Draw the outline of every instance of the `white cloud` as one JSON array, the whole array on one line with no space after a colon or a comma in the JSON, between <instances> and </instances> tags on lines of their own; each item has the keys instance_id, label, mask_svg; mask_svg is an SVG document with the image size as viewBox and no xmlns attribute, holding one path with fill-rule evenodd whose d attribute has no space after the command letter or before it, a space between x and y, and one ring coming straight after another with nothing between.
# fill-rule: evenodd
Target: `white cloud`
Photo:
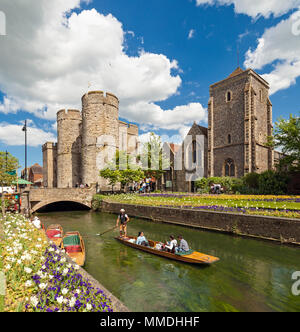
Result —
<instances>
[{"instance_id":1,"label":"white cloud","mask_svg":"<svg viewBox=\"0 0 300 332\"><path fill-rule=\"evenodd\" d=\"M4 123L0 123L0 142L6 145L11 146L23 146L25 141L24 140L24 133L22 130L23 124L19 125ZM43 130L34 127L33 123L32 126L28 126L28 146L37 147L49 141L53 142L57 140L52 133L43 131Z\"/></svg>"},{"instance_id":2,"label":"white cloud","mask_svg":"<svg viewBox=\"0 0 300 332\"><path fill-rule=\"evenodd\" d=\"M234 9L237 14L245 14L254 18L256 18L259 16L263 16L268 19L272 14L276 17L280 16L287 13L291 10L296 8L300 6L300 0L196 0L196 6L207 5L234 5Z\"/></svg>"},{"instance_id":3,"label":"white cloud","mask_svg":"<svg viewBox=\"0 0 300 332\"><path fill-rule=\"evenodd\" d=\"M129 105L127 115L128 120L131 121L135 119L138 123L143 124L150 124L153 129L180 130L184 126L191 124L195 121L202 122L207 122L207 110L203 108L201 104L197 103L191 103L187 105L178 106L171 110L164 110L156 104L140 102L135 104Z\"/></svg>"},{"instance_id":4,"label":"white cloud","mask_svg":"<svg viewBox=\"0 0 300 332\"><path fill-rule=\"evenodd\" d=\"M195 32L194 28L193 30L192 28L189 32L188 39L190 39L194 38Z\"/></svg>"},{"instance_id":5,"label":"white cloud","mask_svg":"<svg viewBox=\"0 0 300 332\"><path fill-rule=\"evenodd\" d=\"M287 19L283 20L275 26L266 30L262 36L258 41L258 44L255 50L249 50L246 55L245 66L257 69L263 69L265 65L273 64L273 68L271 72L262 76L271 84L271 94L273 94L280 90L285 89L296 83L296 79L300 76L300 35L297 35L296 31L300 26L300 10L293 14Z\"/></svg>"},{"instance_id":6,"label":"white cloud","mask_svg":"<svg viewBox=\"0 0 300 332\"><path fill-rule=\"evenodd\" d=\"M59 109L66 108L81 108L81 97L88 89L90 83L93 90L97 89L112 92L120 98L120 116L131 121L152 124L156 126L164 125L166 119L169 128L179 128L181 123L188 119L203 118L203 112L201 104L181 106L174 109L174 114L170 111L165 112L154 103L162 101L177 93L182 81L179 75L180 70L177 61L168 58L164 55L141 51L138 56L130 57L125 52L125 32L120 22L110 14L106 16L94 10L80 10L73 12L73 8L79 8L80 4L88 1L72 0L26 0L26 6L22 0L1 0L1 8L6 14L8 18L7 29L7 36L1 39L0 89L6 96L0 107L0 111L5 113L14 112L20 109L33 113L37 116L50 120L54 120ZM134 31L127 31L130 35L134 37Z\"/></svg>"}]
</instances>

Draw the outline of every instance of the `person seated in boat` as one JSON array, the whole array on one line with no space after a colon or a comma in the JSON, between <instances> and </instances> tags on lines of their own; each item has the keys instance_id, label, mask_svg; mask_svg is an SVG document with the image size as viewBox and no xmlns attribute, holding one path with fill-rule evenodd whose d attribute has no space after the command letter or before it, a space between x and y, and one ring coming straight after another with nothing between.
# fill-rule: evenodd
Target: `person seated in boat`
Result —
<instances>
[{"instance_id":1,"label":"person seated in boat","mask_svg":"<svg viewBox=\"0 0 300 332\"><path fill-rule=\"evenodd\" d=\"M188 244L186 240L184 239L182 235L179 235L178 237L179 243L179 247L176 247L176 252L180 253L189 252L190 249Z\"/></svg>"},{"instance_id":2,"label":"person seated in boat","mask_svg":"<svg viewBox=\"0 0 300 332\"><path fill-rule=\"evenodd\" d=\"M149 246L149 244L146 238L145 237L143 232L139 232L138 237L136 243L137 245L148 246Z\"/></svg>"},{"instance_id":3,"label":"person seated in boat","mask_svg":"<svg viewBox=\"0 0 300 332\"><path fill-rule=\"evenodd\" d=\"M117 221L116 227L118 227L120 222L120 237L127 237L127 224L130 220L130 219L126 213L124 212L127 212L123 209L121 209Z\"/></svg>"},{"instance_id":4,"label":"person seated in boat","mask_svg":"<svg viewBox=\"0 0 300 332\"><path fill-rule=\"evenodd\" d=\"M175 253L177 245L178 245L177 241L173 235L170 236L170 241L166 243L163 247L163 250L166 251L173 253Z\"/></svg>"}]
</instances>

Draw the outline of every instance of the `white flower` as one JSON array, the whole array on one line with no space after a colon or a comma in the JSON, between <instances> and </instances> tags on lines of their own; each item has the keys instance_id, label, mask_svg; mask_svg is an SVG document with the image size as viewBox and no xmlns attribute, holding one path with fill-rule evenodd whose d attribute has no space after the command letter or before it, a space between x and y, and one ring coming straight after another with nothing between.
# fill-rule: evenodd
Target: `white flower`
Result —
<instances>
[{"instance_id":1,"label":"white flower","mask_svg":"<svg viewBox=\"0 0 300 332\"><path fill-rule=\"evenodd\" d=\"M65 277L69 271L69 269L67 268L65 268L62 273Z\"/></svg>"},{"instance_id":2,"label":"white flower","mask_svg":"<svg viewBox=\"0 0 300 332\"><path fill-rule=\"evenodd\" d=\"M79 265L74 265L74 269L77 270L80 268Z\"/></svg>"},{"instance_id":3,"label":"white flower","mask_svg":"<svg viewBox=\"0 0 300 332\"><path fill-rule=\"evenodd\" d=\"M9 270L11 267L10 263L9 265L8 263L5 267L6 270Z\"/></svg>"},{"instance_id":4,"label":"white flower","mask_svg":"<svg viewBox=\"0 0 300 332\"><path fill-rule=\"evenodd\" d=\"M60 304L62 304L64 300L64 297L62 296L57 298L57 302Z\"/></svg>"},{"instance_id":5,"label":"white flower","mask_svg":"<svg viewBox=\"0 0 300 332\"><path fill-rule=\"evenodd\" d=\"M44 290L47 286L47 284L45 283L41 283L39 286L40 289Z\"/></svg>"},{"instance_id":6,"label":"white flower","mask_svg":"<svg viewBox=\"0 0 300 332\"><path fill-rule=\"evenodd\" d=\"M62 258L61 261L63 263L67 262L66 261L66 258Z\"/></svg>"},{"instance_id":7,"label":"white flower","mask_svg":"<svg viewBox=\"0 0 300 332\"><path fill-rule=\"evenodd\" d=\"M39 302L36 296L34 296L30 298L31 303L33 306L37 306L37 305Z\"/></svg>"},{"instance_id":8,"label":"white flower","mask_svg":"<svg viewBox=\"0 0 300 332\"><path fill-rule=\"evenodd\" d=\"M31 287L32 285L33 284L31 280L28 280L27 282L26 280L25 287Z\"/></svg>"},{"instance_id":9,"label":"white flower","mask_svg":"<svg viewBox=\"0 0 300 332\"><path fill-rule=\"evenodd\" d=\"M68 289L64 288L63 290L62 288L62 294L65 295L68 293Z\"/></svg>"},{"instance_id":10,"label":"white flower","mask_svg":"<svg viewBox=\"0 0 300 332\"><path fill-rule=\"evenodd\" d=\"M32 273L32 269L27 267L26 268L25 266L24 271L29 274Z\"/></svg>"},{"instance_id":11,"label":"white flower","mask_svg":"<svg viewBox=\"0 0 300 332\"><path fill-rule=\"evenodd\" d=\"M76 302L76 298L74 297L73 296L69 302L69 306L71 307L75 307L74 306Z\"/></svg>"},{"instance_id":12,"label":"white flower","mask_svg":"<svg viewBox=\"0 0 300 332\"><path fill-rule=\"evenodd\" d=\"M80 288L79 290L78 288L76 291L77 294L80 294L81 292Z\"/></svg>"},{"instance_id":13,"label":"white flower","mask_svg":"<svg viewBox=\"0 0 300 332\"><path fill-rule=\"evenodd\" d=\"M92 309L92 305L88 303L87 302L86 308L88 311Z\"/></svg>"}]
</instances>

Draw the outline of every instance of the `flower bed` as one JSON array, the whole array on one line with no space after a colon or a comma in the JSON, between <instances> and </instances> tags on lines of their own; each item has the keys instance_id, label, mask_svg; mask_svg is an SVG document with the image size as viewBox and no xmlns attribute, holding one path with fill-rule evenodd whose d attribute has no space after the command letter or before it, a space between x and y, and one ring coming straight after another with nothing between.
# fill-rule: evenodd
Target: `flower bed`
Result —
<instances>
[{"instance_id":1,"label":"flower bed","mask_svg":"<svg viewBox=\"0 0 300 332\"><path fill-rule=\"evenodd\" d=\"M230 195L204 195L178 194L167 193L165 194L151 194L135 195L129 194L125 195L103 196L102 199L107 199L113 202L128 204L147 205L163 207L178 207L186 209L197 209L224 212L271 216L289 218L300 218L300 197L282 196L270 196Z\"/></svg>"},{"instance_id":2,"label":"flower bed","mask_svg":"<svg viewBox=\"0 0 300 332\"><path fill-rule=\"evenodd\" d=\"M68 261L62 252L54 245L49 243L44 232L37 230L27 219L20 215L9 215L3 220L4 238L1 242L2 253L4 270L6 275L7 283L7 292L5 300L5 311L31 311L35 312L40 311L52 312L59 311L67 311L80 312L84 311L99 312L108 312L112 311L111 302L104 294L102 290L94 288L87 279L84 279L80 273L78 273L79 266Z\"/></svg>"}]
</instances>

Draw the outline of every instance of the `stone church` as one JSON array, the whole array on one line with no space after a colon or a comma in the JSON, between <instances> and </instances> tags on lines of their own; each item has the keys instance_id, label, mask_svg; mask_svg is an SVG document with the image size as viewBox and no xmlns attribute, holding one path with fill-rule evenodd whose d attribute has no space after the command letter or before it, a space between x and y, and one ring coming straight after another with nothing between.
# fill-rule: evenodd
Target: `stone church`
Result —
<instances>
[{"instance_id":1,"label":"stone church","mask_svg":"<svg viewBox=\"0 0 300 332\"><path fill-rule=\"evenodd\" d=\"M82 96L82 111L78 110L60 110L57 114L57 130L58 136L57 143L48 142L42 146L43 151L44 187L53 188L70 188L75 187L79 184L87 185L98 184L102 190L110 190L106 180L99 177L99 172L109 160L100 160L102 156L106 156L110 155L107 151L126 150L129 154L135 152L138 147L138 137L139 131L137 126L133 124L128 124L119 120L119 101L117 97L109 92L105 94L101 91L91 91Z\"/></svg>"},{"instance_id":2,"label":"stone church","mask_svg":"<svg viewBox=\"0 0 300 332\"><path fill-rule=\"evenodd\" d=\"M220 177L224 176L235 177L240 177L253 172L259 173L273 169L276 159L280 158L280 154L267 146L267 137L272 134L272 104L269 97L269 84L259 75L251 69L244 70L237 68L230 76L223 80L210 86L210 97L208 105L208 129L194 123L183 144L174 153L174 148L169 150L172 167L165 175L163 183L172 183L172 185L165 185L166 189L183 192L194 192L194 182L201 177ZM186 156L191 156L189 163ZM201 142L199 146L199 137Z\"/></svg>"}]
</instances>

